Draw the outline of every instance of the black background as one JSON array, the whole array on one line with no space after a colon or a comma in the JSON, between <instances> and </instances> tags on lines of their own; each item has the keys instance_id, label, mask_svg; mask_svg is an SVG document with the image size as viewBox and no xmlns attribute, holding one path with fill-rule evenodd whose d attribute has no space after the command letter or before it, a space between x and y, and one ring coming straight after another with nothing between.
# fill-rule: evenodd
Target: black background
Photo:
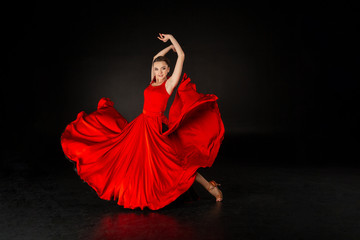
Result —
<instances>
[{"instance_id":1,"label":"black background","mask_svg":"<svg viewBox=\"0 0 360 240\"><path fill-rule=\"evenodd\" d=\"M60 141L61 134L67 124L75 119L78 112L83 111L89 113L95 110L99 99L103 97L110 97L115 103L116 108L129 122L142 112L143 90L149 84L151 60L156 53L167 46L156 38L159 32L173 34L181 45L186 55L183 72L187 73L201 93L213 93L219 97L218 102L226 132L225 139L219 154L243 161L261 162L274 164L278 161L289 163L334 164L357 164L359 144L358 135L359 112L356 100L359 91L355 74L359 66L357 28L357 12L354 4L343 2L333 4L326 2L316 4L301 1L289 4L268 2L242 3L221 1L189 2L164 1L148 2L114 3L99 1L68 2L39 1L23 3L7 3L2 6L2 54L4 62L1 66L2 120L2 173L25 173L33 170L56 171L64 164ZM173 53L168 53L173 65L177 56ZM172 97L168 104L168 110L171 104Z\"/></svg>"}]
</instances>

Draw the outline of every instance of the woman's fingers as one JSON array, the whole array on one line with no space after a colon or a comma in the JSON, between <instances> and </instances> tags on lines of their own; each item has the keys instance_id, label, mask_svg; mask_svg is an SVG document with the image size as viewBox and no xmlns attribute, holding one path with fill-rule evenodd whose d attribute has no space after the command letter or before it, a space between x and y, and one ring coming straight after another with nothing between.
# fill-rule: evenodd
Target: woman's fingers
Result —
<instances>
[{"instance_id":1,"label":"woman's fingers","mask_svg":"<svg viewBox=\"0 0 360 240\"><path fill-rule=\"evenodd\" d=\"M163 35L165 34L159 33L160 38L159 36L158 39L164 42L165 42L169 39L165 36Z\"/></svg>"}]
</instances>

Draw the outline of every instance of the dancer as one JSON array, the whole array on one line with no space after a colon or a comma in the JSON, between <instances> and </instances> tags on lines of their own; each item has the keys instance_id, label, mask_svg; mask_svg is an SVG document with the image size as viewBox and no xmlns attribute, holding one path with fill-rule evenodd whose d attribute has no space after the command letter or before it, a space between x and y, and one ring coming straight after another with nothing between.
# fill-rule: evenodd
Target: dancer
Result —
<instances>
[{"instance_id":1,"label":"dancer","mask_svg":"<svg viewBox=\"0 0 360 240\"><path fill-rule=\"evenodd\" d=\"M156 210L168 205L189 189L196 180L205 188L219 201L223 201L223 195L215 181L208 181L196 171L200 168L211 167L217 155L224 136L225 130L218 107L216 95L197 93L195 85L185 73L180 82L185 55L177 40L170 34L159 34L158 39L164 42L170 41L171 45L167 47L154 56L151 68L151 81L144 91L144 101L142 113L129 123L113 106L113 102L108 98L100 99L97 110L88 115L83 111L78 114L76 120L67 125L61 137L61 144L66 157L76 163L77 174L94 189L100 198L106 200L116 200L119 205L131 209L148 207L149 209ZM171 50L177 53L177 60L172 75L169 77L170 63L165 55ZM179 83L176 94L170 109L168 119L164 114L168 100L173 91Z\"/></svg>"}]
</instances>

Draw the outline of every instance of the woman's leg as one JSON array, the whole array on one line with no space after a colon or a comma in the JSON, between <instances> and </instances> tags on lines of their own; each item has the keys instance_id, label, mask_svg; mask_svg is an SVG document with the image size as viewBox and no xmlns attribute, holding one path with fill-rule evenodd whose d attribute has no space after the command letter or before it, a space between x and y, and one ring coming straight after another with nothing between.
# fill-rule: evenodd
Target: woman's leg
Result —
<instances>
[{"instance_id":1,"label":"woman's leg","mask_svg":"<svg viewBox=\"0 0 360 240\"><path fill-rule=\"evenodd\" d=\"M206 190L208 190L210 185L208 181L200 174L197 172L196 177L196 181L202 185Z\"/></svg>"},{"instance_id":2,"label":"woman's leg","mask_svg":"<svg viewBox=\"0 0 360 240\"><path fill-rule=\"evenodd\" d=\"M218 200L216 201L221 201L223 197L221 192L218 187L215 187L210 184L202 175L197 172L196 177L196 181L199 183L208 191Z\"/></svg>"}]
</instances>

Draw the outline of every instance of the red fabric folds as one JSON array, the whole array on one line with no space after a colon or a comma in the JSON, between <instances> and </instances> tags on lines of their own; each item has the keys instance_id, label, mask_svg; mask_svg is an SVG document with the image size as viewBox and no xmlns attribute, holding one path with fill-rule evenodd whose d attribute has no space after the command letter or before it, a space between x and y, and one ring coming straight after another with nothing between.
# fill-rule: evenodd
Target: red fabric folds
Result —
<instances>
[{"instance_id":1,"label":"red fabric folds","mask_svg":"<svg viewBox=\"0 0 360 240\"><path fill-rule=\"evenodd\" d=\"M224 136L225 131L216 100L217 95L197 93L195 85L185 73L176 92L174 101L170 109L168 120L164 114L169 96L165 87L165 82L159 86L149 85L144 91L144 103L143 112L130 123L113 107L113 102L107 98L103 98L99 101L98 109L90 114L83 112L78 113L76 120L67 125L61 137L61 144L66 157L75 162L78 175L94 189L100 198L107 200L116 200L118 204L131 209L148 207L153 210L157 210L171 203L191 187L195 179L197 169L201 167L211 167L217 155ZM163 123L168 125L168 130L164 132L162 128Z\"/></svg>"}]
</instances>

